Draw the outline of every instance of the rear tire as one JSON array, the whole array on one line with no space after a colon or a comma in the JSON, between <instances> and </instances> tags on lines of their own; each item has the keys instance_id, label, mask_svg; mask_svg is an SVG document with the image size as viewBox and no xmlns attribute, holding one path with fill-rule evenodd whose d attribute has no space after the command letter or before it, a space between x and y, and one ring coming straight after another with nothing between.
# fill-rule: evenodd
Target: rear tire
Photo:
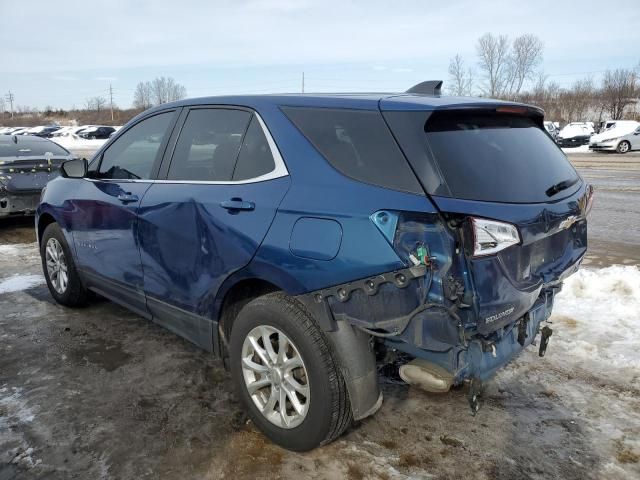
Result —
<instances>
[{"instance_id":1,"label":"rear tire","mask_svg":"<svg viewBox=\"0 0 640 480\"><path fill-rule=\"evenodd\" d=\"M620 142L617 147L616 149L617 153L621 154L625 154L631 150L631 146L629 142L625 140L621 142Z\"/></svg>"},{"instance_id":2,"label":"rear tire","mask_svg":"<svg viewBox=\"0 0 640 480\"><path fill-rule=\"evenodd\" d=\"M79 276L70 250L62 231L57 223L52 223L46 227L41 239L40 250L44 275L50 292L56 302L64 306L73 307L85 305L88 298L88 292L84 287Z\"/></svg>"},{"instance_id":3,"label":"rear tire","mask_svg":"<svg viewBox=\"0 0 640 480\"><path fill-rule=\"evenodd\" d=\"M262 432L274 442L287 449L297 451L306 451L330 442L342 434L353 420L345 382L327 339L310 314L296 301L282 292L274 292L253 300L242 309L233 323L229 347L230 363L233 381L238 395L245 406L251 419Z\"/></svg>"}]
</instances>

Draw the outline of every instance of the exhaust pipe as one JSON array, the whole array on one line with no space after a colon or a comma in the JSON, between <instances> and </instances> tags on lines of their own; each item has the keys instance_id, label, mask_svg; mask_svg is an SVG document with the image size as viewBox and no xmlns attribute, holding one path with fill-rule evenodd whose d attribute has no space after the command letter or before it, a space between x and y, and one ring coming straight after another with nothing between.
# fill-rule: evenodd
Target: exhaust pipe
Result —
<instances>
[{"instance_id":1,"label":"exhaust pipe","mask_svg":"<svg viewBox=\"0 0 640 480\"><path fill-rule=\"evenodd\" d=\"M409 384L431 393L446 393L451 387L454 379L452 374L436 364L428 362L422 359L415 359L399 368L399 374L402 379Z\"/></svg>"}]
</instances>

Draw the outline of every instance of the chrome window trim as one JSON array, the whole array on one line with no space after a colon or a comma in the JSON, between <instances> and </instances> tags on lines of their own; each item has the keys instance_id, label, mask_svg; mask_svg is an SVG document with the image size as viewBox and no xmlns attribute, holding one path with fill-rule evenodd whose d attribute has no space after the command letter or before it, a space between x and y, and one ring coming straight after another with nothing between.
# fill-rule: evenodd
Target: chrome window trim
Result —
<instances>
[{"instance_id":1,"label":"chrome window trim","mask_svg":"<svg viewBox=\"0 0 640 480\"><path fill-rule=\"evenodd\" d=\"M209 181L187 180L153 179L98 179L84 178L85 180L93 182L139 183L179 184L214 185L239 185L244 184L257 183L278 178L287 177L289 173L281 154L271 134L262 118L257 112L252 110L253 115L257 118L268 143L276 167L269 173L256 177L244 180L232 181Z\"/></svg>"}]
</instances>

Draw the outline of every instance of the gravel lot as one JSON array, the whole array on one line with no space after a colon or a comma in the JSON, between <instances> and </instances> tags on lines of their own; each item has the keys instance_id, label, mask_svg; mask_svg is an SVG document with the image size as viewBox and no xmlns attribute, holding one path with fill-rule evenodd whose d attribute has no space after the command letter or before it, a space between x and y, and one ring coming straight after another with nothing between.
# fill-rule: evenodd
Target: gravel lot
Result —
<instances>
[{"instance_id":1,"label":"gravel lot","mask_svg":"<svg viewBox=\"0 0 640 480\"><path fill-rule=\"evenodd\" d=\"M487 385L482 411L471 418L463 389L440 395L429 394L382 379L385 400L380 413L354 426L345 436L328 446L303 455L289 452L268 443L246 418L232 392L229 379L220 362L185 341L105 300L83 309L69 310L55 305L38 276L41 272L31 219L0 221L0 281L15 274L34 275L30 289L0 289L0 480L28 478L130 479L303 478L502 478L561 479L640 478L640 396L638 372L600 369L595 362L575 363L563 349L570 341L577 320L558 314L547 356L541 359L530 348ZM590 223L588 267L640 264L640 155L584 155L570 156L582 175L596 186L596 200ZM638 316L629 321L640 326Z\"/></svg>"}]
</instances>

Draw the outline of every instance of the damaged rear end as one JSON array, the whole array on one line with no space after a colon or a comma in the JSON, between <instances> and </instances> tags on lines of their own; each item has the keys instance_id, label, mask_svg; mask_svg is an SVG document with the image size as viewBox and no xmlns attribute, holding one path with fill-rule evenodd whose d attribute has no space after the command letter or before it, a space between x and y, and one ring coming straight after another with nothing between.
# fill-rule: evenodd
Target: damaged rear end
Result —
<instances>
[{"instance_id":1,"label":"damaged rear end","mask_svg":"<svg viewBox=\"0 0 640 480\"><path fill-rule=\"evenodd\" d=\"M75 158L68 151L51 141L33 136L16 136L2 135L0 139L0 217L16 215L29 215L34 213L39 201L42 190L48 182L59 174L60 165L66 161Z\"/></svg>"},{"instance_id":2,"label":"damaged rear end","mask_svg":"<svg viewBox=\"0 0 640 480\"><path fill-rule=\"evenodd\" d=\"M436 393L467 381L471 382L470 401L475 412L479 386L527 346L536 343L542 357L553 330L543 324L549 317L562 281L577 270L587 248L587 215L592 199L592 188L585 184L554 142L544 132L542 111L531 107L488 102L454 108L409 111L392 100L381 101L381 113L438 213L392 210L379 210L370 217L407 268L322 291L335 319L345 320L377 338L378 345L386 352L405 352L410 361L399 368L402 379Z\"/></svg>"}]
</instances>

